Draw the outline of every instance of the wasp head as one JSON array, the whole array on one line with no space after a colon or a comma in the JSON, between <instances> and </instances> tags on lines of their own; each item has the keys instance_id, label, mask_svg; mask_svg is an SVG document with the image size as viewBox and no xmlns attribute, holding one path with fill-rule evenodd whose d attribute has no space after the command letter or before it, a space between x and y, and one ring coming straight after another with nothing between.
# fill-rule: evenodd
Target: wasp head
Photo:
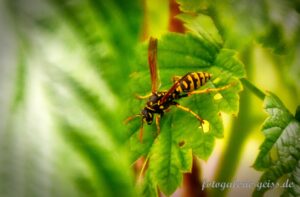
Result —
<instances>
[{"instance_id":1,"label":"wasp head","mask_svg":"<svg viewBox=\"0 0 300 197\"><path fill-rule=\"evenodd\" d=\"M152 124L153 120L153 113L145 108L141 111L141 113L143 118L143 122L144 120L148 125Z\"/></svg>"}]
</instances>

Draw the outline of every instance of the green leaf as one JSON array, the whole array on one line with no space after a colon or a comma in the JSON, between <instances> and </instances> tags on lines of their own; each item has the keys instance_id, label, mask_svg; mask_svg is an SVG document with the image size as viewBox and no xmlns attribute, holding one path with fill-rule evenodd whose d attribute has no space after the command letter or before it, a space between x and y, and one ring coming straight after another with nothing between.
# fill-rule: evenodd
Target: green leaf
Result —
<instances>
[{"instance_id":1,"label":"green leaf","mask_svg":"<svg viewBox=\"0 0 300 197\"><path fill-rule=\"evenodd\" d=\"M185 23L185 27L192 33L200 35L206 39L207 39L213 42L216 42L217 45L220 45L220 43L223 43L223 40L219 33L219 31L216 27L214 22L211 17L208 16L204 14L195 15L184 13L180 14L177 17Z\"/></svg>"},{"instance_id":2,"label":"green leaf","mask_svg":"<svg viewBox=\"0 0 300 197\"><path fill-rule=\"evenodd\" d=\"M131 121L135 123L135 126L130 128L131 130L130 132L134 131L138 131L139 132L134 132L130 139L131 163L137 160L140 156L146 156L150 150L153 145L155 138L157 134L156 129L154 125L151 128L150 126L148 127L143 128L143 133L142 144L139 138L141 130L140 132L141 121L138 119L139 120Z\"/></svg>"},{"instance_id":3,"label":"green leaf","mask_svg":"<svg viewBox=\"0 0 300 197\"><path fill-rule=\"evenodd\" d=\"M287 162L275 165L267 169L263 174L259 180L259 181L252 195L254 197L258 197L263 196L266 191L280 186L280 184L278 183L276 183L279 178L286 174L287 174L292 171L292 170L296 164L295 161L288 160Z\"/></svg>"},{"instance_id":4,"label":"green leaf","mask_svg":"<svg viewBox=\"0 0 300 197\"><path fill-rule=\"evenodd\" d=\"M149 148L148 152L149 156L149 167L145 176L151 176L151 179L145 177L143 182L142 193L146 192L155 185L157 187L166 194L172 194L175 190L181 183L182 179L182 172L190 172L192 167L192 147L189 146L190 142L193 138L193 136L189 136L193 130L188 130L188 133L183 133L183 129L182 124L174 126L171 130L168 128L172 122L182 121L182 115L184 115L180 110L175 113L170 114L170 119L165 120L162 120L162 124L161 133L155 138L153 137L153 133L151 134L154 141ZM146 143L143 138L142 144ZM145 137L147 141L148 136L145 136ZM155 132L157 130L151 130ZM149 196L148 194L143 196Z\"/></svg>"},{"instance_id":5,"label":"green leaf","mask_svg":"<svg viewBox=\"0 0 300 197\"><path fill-rule=\"evenodd\" d=\"M225 48L220 51L217 56L214 63L218 68L220 68L223 73L221 74L231 74L232 76L240 78L245 77L245 70L244 70L242 62L237 58L237 52L233 50L227 49Z\"/></svg>"},{"instance_id":6,"label":"green leaf","mask_svg":"<svg viewBox=\"0 0 300 197\"><path fill-rule=\"evenodd\" d=\"M224 112L231 114L237 115L239 111L239 97L238 93L242 90L242 86L240 82L241 81L236 80L229 82L225 83L227 84L231 84L230 83L236 84L229 89L223 90L221 94L222 98L220 99L218 103L219 105L219 109Z\"/></svg>"},{"instance_id":7,"label":"green leaf","mask_svg":"<svg viewBox=\"0 0 300 197\"><path fill-rule=\"evenodd\" d=\"M300 178L299 180L300 174L300 162L299 159L296 167L293 171L290 177L290 179L291 180L287 179L288 184L282 196L299 196L300 194Z\"/></svg>"},{"instance_id":8,"label":"green leaf","mask_svg":"<svg viewBox=\"0 0 300 197\"><path fill-rule=\"evenodd\" d=\"M220 112L219 111L218 106L215 102L212 94L203 94L194 98L191 102L194 100L195 110L196 113L200 115L203 119L208 121L209 123L209 132L216 137L220 138L223 137L223 130L224 130Z\"/></svg>"},{"instance_id":9,"label":"green leaf","mask_svg":"<svg viewBox=\"0 0 300 197\"><path fill-rule=\"evenodd\" d=\"M181 172L187 171L191 171L192 157L192 152L188 150L182 151L176 139L178 137L172 132L176 132L167 128L170 122L164 122L160 135L156 138L155 145L151 150L150 157L150 165L149 167L153 174L158 185L161 191L167 195L172 194L175 190L181 183L182 179L182 175ZM171 122L171 119L166 120Z\"/></svg>"},{"instance_id":10,"label":"green leaf","mask_svg":"<svg viewBox=\"0 0 300 197\"><path fill-rule=\"evenodd\" d=\"M264 104L264 108L270 116L266 119L262 127L262 130L266 138L260 148L260 151L258 155L254 164L254 167L259 170L264 170L263 174L259 181L261 183L269 181L271 183L275 185L277 180L283 176L288 175L288 179L293 180L294 188L289 188L289 192L297 192L299 186L299 182L297 178L293 178L294 175L298 173L297 166L300 159L300 124L286 108L283 104L278 97L271 93L265 97ZM264 192L272 188L259 188L258 187L254 190L253 196L262 196ZM292 175L292 179L290 178Z\"/></svg>"},{"instance_id":11,"label":"green leaf","mask_svg":"<svg viewBox=\"0 0 300 197\"><path fill-rule=\"evenodd\" d=\"M182 76L189 72L194 72L205 71L211 73L213 77L207 84L199 89L215 88L222 87L231 84L232 86L223 91L200 94L183 98L178 101L181 105L189 108L204 119L206 122L207 130L200 127L199 121L189 113L182 111L171 106L170 108L161 119L161 132L158 134L154 123L150 126L144 124L143 128L144 132L142 143L139 139L140 124L141 120L139 119L134 120L129 124L130 148L132 152L132 162L142 156L149 156L149 168L147 173L151 174L152 180L149 187L154 184L157 184L159 189L166 195L172 194L181 183L182 179L182 173L191 171L192 164L192 156L193 154L203 159L208 159L213 150L215 137L219 138L223 137L223 124L220 111L237 115L238 111L239 101L239 93L242 89L239 79L246 76L243 65L236 56L236 52L228 49L222 48L221 45L202 35L194 33L185 34L169 33L162 36L158 41L158 68L161 85L160 90L168 90L172 85L171 77L176 76ZM137 94L145 95L149 93L150 87L150 77L147 62L147 44L145 43L138 47L136 71L132 73L131 78L132 95ZM129 98L129 108L132 114L137 114L145 106L145 101L142 102ZM147 182L150 179L143 179Z\"/></svg>"},{"instance_id":12,"label":"green leaf","mask_svg":"<svg viewBox=\"0 0 300 197\"><path fill-rule=\"evenodd\" d=\"M265 141L263 143L260 148L260 152L253 166L257 169L261 169L270 167L270 165L272 165L271 155L269 154L272 148L276 143L281 136L283 131L287 128L293 119L293 117L291 113L287 110L283 104L275 95L271 94L265 98L264 104L264 108L270 115L265 121L262 127L262 130L266 137Z\"/></svg>"},{"instance_id":13,"label":"green leaf","mask_svg":"<svg viewBox=\"0 0 300 197\"><path fill-rule=\"evenodd\" d=\"M193 150L193 154L197 155L196 156L205 160L207 160L211 154L213 150L214 144L214 136L208 133L198 132L192 132L194 133L192 146Z\"/></svg>"},{"instance_id":14,"label":"green leaf","mask_svg":"<svg viewBox=\"0 0 300 197\"><path fill-rule=\"evenodd\" d=\"M143 182L142 181L141 185L139 189L140 192L140 196L147 197L153 197L158 196L157 186L156 185L153 181L151 177L152 173L150 169L146 172Z\"/></svg>"}]
</instances>

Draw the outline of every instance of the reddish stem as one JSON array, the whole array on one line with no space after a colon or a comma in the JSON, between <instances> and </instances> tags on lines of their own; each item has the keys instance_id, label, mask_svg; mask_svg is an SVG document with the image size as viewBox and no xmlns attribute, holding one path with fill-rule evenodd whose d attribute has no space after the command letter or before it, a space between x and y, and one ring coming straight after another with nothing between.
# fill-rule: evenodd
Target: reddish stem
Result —
<instances>
[{"instance_id":1,"label":"reddish stem","mask_svg":"<svg viewBox=\"0 0 300 197\"><path fill-rule=\"evenodd\" d=\"M207 195L206 191L204 190L202 190L202 183L200 179L201 175L201 170L200 166L197 162L197 161L196 157L193 157L193 163L192 172L190 173L186 173L184 174L183 185L183 197L206 197Z\"/></svg>"},{"instance_id":2,"label":"reddish stem","mask_svg":"<svg viewBox=\"0 0 300 197\"><path fill-rule=\"evenodd\" d=\"M173 32L184 33L185 31L185 29L182 21L176 18L176 15L180 14L181 12L179 8L179 4L174 0L169 0L169 8L170 12L169 19L169 31Z\"/></svg>"}]
</instances>

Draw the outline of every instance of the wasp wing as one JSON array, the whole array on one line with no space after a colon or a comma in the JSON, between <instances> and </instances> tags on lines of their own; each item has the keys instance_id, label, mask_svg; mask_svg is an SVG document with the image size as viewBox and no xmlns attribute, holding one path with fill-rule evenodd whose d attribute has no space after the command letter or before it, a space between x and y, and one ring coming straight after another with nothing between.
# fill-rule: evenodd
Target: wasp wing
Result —
<instances>
[{"instance_id":1,"label":"wasp wing","mask_svg":"<svg viewBox=\"0 0 300 197\"><path fill-rule=\"evenodd\" d=\"M180 86L180 80L179 80L177 81L176 81L166 94L160 99L160 102L161 104L165 102L169 96L173 93L178 86L179 84Z\"/></svg>"},{"instance_id":2,"label":"wasp wing","mask_svg":"<svg viewBox=\"0 0 300 197\"><path fill-rule=\"evenodd\" d=\"M148 61L151 78L151 89L152 93L156 93L158 88L159 83L157 67L157 39L152 37L151 36L149 40L148 53Z\"/></svg>"},{"instance_id":3,"label":"wasp wing","mask_svg":"<svg viewBox=\"0 0 300 197\"><path fill-rule=\"evenodd\" d=\"M168 97L173 93L180 84L183 79L188 75L191 73L188 73L178 79L169 90L160 100L160 103L165 103L163 102L167 101Z\"/></svg>"}]
</instances>

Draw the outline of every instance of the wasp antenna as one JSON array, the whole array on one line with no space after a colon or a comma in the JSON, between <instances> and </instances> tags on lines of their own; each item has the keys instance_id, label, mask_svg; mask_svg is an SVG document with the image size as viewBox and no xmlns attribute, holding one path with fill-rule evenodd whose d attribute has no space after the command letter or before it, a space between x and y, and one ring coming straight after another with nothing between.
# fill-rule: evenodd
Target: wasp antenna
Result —
<instances>
[{"instance_id":1,"label":"wasp antenna","mask_svg":"<svg viewBox=\"0 0 300 197\"><path fill-rule=\"evenodd\" d=\"M142 116L141 114L137 114L129 117L125 120L124 119L124 124L126 124L135 118Z\"/></svg>"},{"instance_id":2,"label":"wasp antenna","mask_svg":"<svg viewBox=\"0 0 300 197\"><path fill-rule=\"evenodd\" d=\"M148 94L144 96L138 95L136 93L135 98L136 98L140 100L147 99L152 96L152 93L151 93L149 94Z\"/></svg>"}]
</instances>

